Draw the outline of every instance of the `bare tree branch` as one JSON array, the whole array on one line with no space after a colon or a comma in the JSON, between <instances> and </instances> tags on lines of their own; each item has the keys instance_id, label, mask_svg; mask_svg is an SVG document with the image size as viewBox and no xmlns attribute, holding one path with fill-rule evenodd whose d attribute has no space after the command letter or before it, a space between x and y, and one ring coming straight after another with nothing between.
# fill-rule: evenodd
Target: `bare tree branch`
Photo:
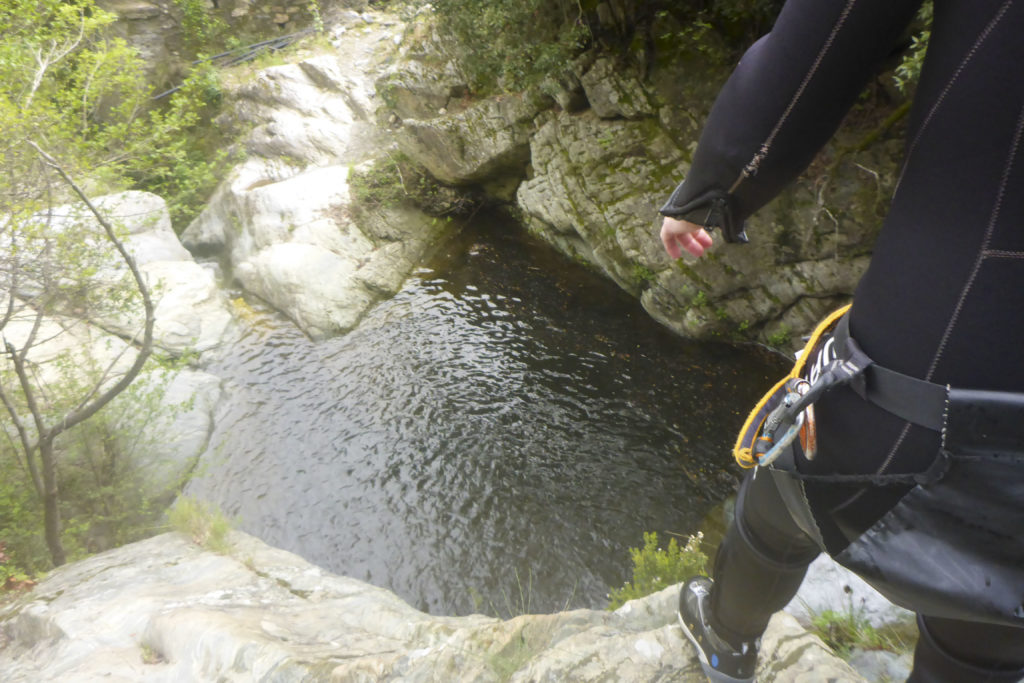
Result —
<instances>
[{"instance_id":1,"label":"bare tree branch","mask_svg":"<svg viewBox=\"0 0 1024 683\"><path fill-rule=\"evenodd\" d=\"M153 331L155 320L155 308L147 285L133 257L118 237L112 225L91 201L85 193L66 172L57 161L34 142L29 140L30 144L50 167L56 171L88 208L103 228L107 236L130 270L143 300L146 317L141 347L131 368L113 385L87 404L68 412L60 423L49 428L45 435L40 434L40 440L46 439L50 441L60 433L92 416L132 383L141 371L152 350L153 344Z\"/></svg>"},{"instance_id":2,"label":"bare tree branch","mask_svg":"<svg viewBox=\"0 0 1024 683\"><path fill-rule=\"evenodd\" d=\"M33 77L33 81L23 105L23 109L28 109L36 92L41 85L47 71L51 67L76 49L83 39L85 30L85 17L84 12L81 16L78 36L58 49L55 39L51 40L49 49L44 57L42 49L35 49L34 54L38 67Z\"/></svg>"},{"instance_id":3,"label":"bare tree branch","mask_svg":"<svg viewBox=\"0 0 1024 683\"><path fill-rule=\"evenodd\" d=\"M43 485L35 461L32 456L35 450L35 446L32 442L23 421L6 390L0 384L0 398L12 420L18 433L19 440L25 457L27 467L30 473L35 488L41 499L44 494ZM8 353L13 354L10 346L5 344Z\"/></svg>"}]
</instances>

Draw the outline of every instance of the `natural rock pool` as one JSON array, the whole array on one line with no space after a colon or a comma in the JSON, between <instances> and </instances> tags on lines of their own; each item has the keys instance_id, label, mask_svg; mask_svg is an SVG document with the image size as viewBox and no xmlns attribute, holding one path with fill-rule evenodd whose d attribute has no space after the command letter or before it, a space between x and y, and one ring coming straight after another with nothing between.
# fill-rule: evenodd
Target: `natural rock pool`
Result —
<instances>
[{"instance_id":1,"label":"natural rock pool","mask_svg":"<svg viewBox=\"0 0 1024 683\"><path fill-rule=\"evenodd\" d=\"M245 530L331 570L389 588L415 606L435 614L489 613L499 615L603 606L608 590L629 578L629 547L640 545L646 530L685 535L695 531L708 511L732 491L738 474L728 450L748 406L785 370L782 359L757 349L684 342L650 319L636 301L610 283L495 218L478 218L475 225L443 244L430 264L416 272L398 295L373 308L353 333L314 343L279 315L262 311L251 333L207 369L225 380L226 397L209 448L186 492L217 504Z\"/></svg>"}]
</instances>

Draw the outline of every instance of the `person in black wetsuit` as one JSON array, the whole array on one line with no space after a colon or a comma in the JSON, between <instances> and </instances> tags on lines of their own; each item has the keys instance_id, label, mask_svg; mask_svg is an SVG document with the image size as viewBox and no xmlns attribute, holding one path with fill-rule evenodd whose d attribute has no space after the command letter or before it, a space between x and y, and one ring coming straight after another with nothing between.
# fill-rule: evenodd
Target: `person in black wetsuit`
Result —
<instances>
[{"instance_id":1,"label":"person in black wetsuit","mask_svg":"<svg viewBox=\"0 0 1024 683\"><path fill-rule=\"evenodd\" d=\"M868 270L858 285L848 319L849 334L876 364L930 384L1006 392L1024 391L1024 0L935 0L931 40L911 110L902 172ZM661 238L670 257L679 258L683 250L700 257L713 244L707 228L720 227L727 241L745 241L742 221L774 197L809 164L906 30L921 0L788 0L771 32L748 50L721 91L703 131L689 173L662 208ZM736 517L717 553L714 582L688 582L680 601L685 622L713 680L752 680L757 643L771 616L794 596L810 563L822 549L837 557L853 546L910 496L914 483L892 486L806 480L806 495L820 534L815 540L795 522L770 475L745 478L739 493ZM813 462L797 454L795 468L805 474L894 475L927 471L943 443L941 432L912 423L865 400L846 385L826 393L815 404L819 451ZM897 600L919 613L920 633L911 681L1016 681L1024 679L1024 580L1017 615L945 611L941 600ZM1020 490L1023 445L1015 436L998 456L1018 459L1010 478ZM941 572L945 558L925 540L921 550ZM869 572L864 577L896 600L904 595ZM1024 528L1004 535L1008 545L1019 550ZM953 577L946 588L950 595L966 589ZM884 559L886 544L870 552ZM898 534L886 542L901 544Z\"/></svg>"}]
</instances>

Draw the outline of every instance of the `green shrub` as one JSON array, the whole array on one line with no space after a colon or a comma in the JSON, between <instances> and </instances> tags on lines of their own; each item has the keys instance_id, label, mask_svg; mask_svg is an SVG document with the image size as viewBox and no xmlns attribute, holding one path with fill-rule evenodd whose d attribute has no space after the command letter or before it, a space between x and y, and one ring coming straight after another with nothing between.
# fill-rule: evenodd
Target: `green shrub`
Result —
<instances>
[{"instance_id":1,"label":"green shrub","mask_svg":"<svg viewBox=\"0 0 1024 683\"><path fill-rule=\"evenodd\" d=\"M206 61L195 66L180 88L172 94L164 106L149 111L144 123L136 124L133 132L140 137L129 138L123 162L124 172L136 188L152 192L162 197L167 203L173 224L178 231L183 230L201 209L233 160L227 151L233 138L212 123L222 105L222 92L218 70Z\"/></svg>"},{"instance_id":2,"label":"green shrub","mask_svg":"<svg viewBox=\"0 0 1024 683\"><path fill-rule=\"evenodd\" d=\"M644 532L644 544L643 548L631 548L630 553L633 564L633 578L621 588L611 590L608 610L614 610L630 600L646 596L699 574L706 574L708 559L700 547L704 535L700 532L688 538L684 547L680 548L675 538L671 538L666 549L659 548L657 532Z\"/></svg>"},{"instance_id":3,"label":"green shrub","mask_svg":"<svg viewBox=\"0 0 1024 683\"><path fill-rule=\"evenodd\" d=\"M229 28L225 21L217 14L208 10L205 0L174 0L174 4L178 7L182 17L182 34L188 56L192 58L198 57L203 53L217 52L224 44L224 38Z\"/></svg>"},{"instance_id":4,"label":"green shrub","mask_svg":"<svg viewBox=\"0 0 1024 683\"><path fill-rule=\"evenodd\" d=\"M899 653L911 651L916 640L916 628L911 620L904 625L895 625L876 628L861 614L850 605L844 611L826 610L811 617L811 631L817 635L840 657L848 658L854 649L863 650L884 650Z\"/></svg>"},{"instance_id":5,"label":"green shrub","mask_svg":"<svg viewBox=\"0 0 1024 683\"><path fill-rule=\"evenodd\" d=\"M548 74L561 72L586 44L589 34L582 20L582 8L574 2L543 0L437 0L433 3L440 29L454 39L459 48L456 60L468 83L475 92L517 91L537 82Z\"/></svg>"},{"instance_id":6,"label":"green shrub","mask_svg":"<svg viewBox=\"0 0 1024 683\"><path fill-rule=\"evenodd\" d=\"M379 158L369 165L350 169L349 179L350 191L357 207L361 210L395 207L408 204L418 207L429 215L436 216L463 215L476 208L476 202L463 190L444 185L433 179L425 169L400 152L396 152Z\"/></svg>"},{"instance_id":7,"label":"green shrub","mask_svg":"<svg viewBox=\"0 0 1024 683\"><path fill-rule=\"evenodd\" d=\"M790 345L792 338L792 332L788 326L789 325L781 324L777 330L766 337L766 341L768 345L775 348L784 349Z\"/></svg>"},{"instance_id":8,"label":"green shrub","mask_svg":"<svg viewBox=\"0 0 1024 683\"><path fill-rule=\"evenodd\" d=\"M174 529L187 536L199 546L217 553L226 554L230 551L231 545L228 537L233 525L218 508L208 503L183 496L178 498L168 512L168 520Z\"/></svg>"},{"instance_id":9,"label":"green shrub","mask_svg":"<svg viewBox=\"0 0 1024 683\"><path fill-rule=\"evenodd\" d=\"M148 537L160 528L163 511L183 482L167 481L155 487L150 475L140 464L142 457L156 444L166 442L168 420L188 405L166 406L163 401L167 384L167 373L180 366L168 362L160 369L156 360L150 360L150 372L138 380L91 418L61 434L56 441L61 492L60 509L63 524L61 540L71 560ZM5 544L10 566L33 576L52 567L51 556L43 537L43 510L24 457L10 441L0 441L0 464L5 472L0 482L0 543ZM78 400L98 369L83 369L81 360L59 357L52 362L60 366L60 379L47 385L47 397L57 411ZM9 373L0 373L2 381L10 381Z\"/></svg>"},{"instance_id":10,"label":"green shrub","mask_svg":"<svg viewBox=\"0 0 1024 683\"><path fill-rule=\"evenodd\" d=\"M918 81L928 45L930 41L931 25L933 17L933 2L929 0L921 6L915 21L917 27L909 48L903 56L900 64L896 69L893 75L893 79L898 89L906 94Z\"/></svg>"}]
</instances>

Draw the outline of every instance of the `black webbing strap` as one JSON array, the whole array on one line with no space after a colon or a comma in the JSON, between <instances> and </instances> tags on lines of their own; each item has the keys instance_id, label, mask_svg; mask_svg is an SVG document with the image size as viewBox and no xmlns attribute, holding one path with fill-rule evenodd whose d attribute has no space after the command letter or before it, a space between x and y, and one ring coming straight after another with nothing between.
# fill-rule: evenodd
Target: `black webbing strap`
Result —
<instances>
[{"instance_id":1,"label":"black webbing strap","mask_svg":"<svg viewBox=\"0 0 1024 683\"><path fill-rule=\"evenodd\" d=\"M880 366L869 361L861 377L849 384L861 397L888 412L909 422L938 432L942 431L948 396L948 387L911 377ZM848 313L839 322L834 333L835 347L840 358L855 357L866 357L855 340L850 337Z\"/></svg>"},{"instance_id":2,"label":"black webbing strap","mask_svg":"<svg viewBox=\"0 0 1024 683\"><path fill-rule=\"evenodd\" d=\"M850 336L848 314L837 323L833 337L838 360L847 362L854 370L851 377L825 383L830 386L846 383L863 398L899 418L934 431L942 432L945 427L944 446L925 471L911 473L835 474L802 474L780 457L780 465L796 480L854 485L893 486L927 485L942 478L959 452L969 453L979 449L985 452L996 450L1006 453L1024 452L1024 394L1003 392L960 390L919 379L876 365Z\"/></svg>"},{"instance_id":3,"label":"black webbing strap","mask_svg":"<svg viewBox=\"0 0 1024 683\"><path fill-rule=\"evenodd\" d=\"M838 377L824 377L830 373L823 373L823 390L846 383L863 398L899 418L935 431L943 431L948 393L947 387L911 377L876 365L863 351L849 333L849 313L839 320L832 335L838 359L828 366ZM912 486L916 484L926 485L940 479L949 468L951 455L943 449L925 471L908 473L822 474L803 474L793 465L780 464L796 480L849 485L878 486ZM817 396L823 392L811 390L802 399L813 393Z\"/></svg>"}]
</instances>

